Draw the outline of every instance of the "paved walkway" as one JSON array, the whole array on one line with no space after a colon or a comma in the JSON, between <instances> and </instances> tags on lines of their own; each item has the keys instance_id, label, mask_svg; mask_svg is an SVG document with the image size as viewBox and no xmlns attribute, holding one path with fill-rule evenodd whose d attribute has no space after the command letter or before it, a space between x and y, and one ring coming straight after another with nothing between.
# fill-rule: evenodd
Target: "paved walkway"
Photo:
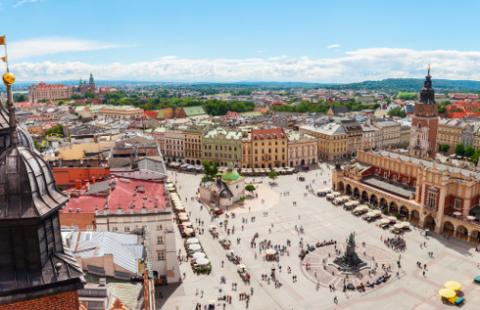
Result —
<instances>
[{"instance_id":1,"label":"paved walkway","mask_svg":"<svg viewBox=\"0 0 480 310\"><path fill-rule=\"evenodd\" d=\"M203 304L226 293L232 295L234 303L226 305L226 309L246 309L246 301L239 301L239 292L249 293L253 286L253 294L250 299L249 309L438 309L445 308L436 293L446 280L457 280L463 284L466 301L463 309L477 309L480 304L480 286L472 284L472 278L480 273L477 264L480 260L480 255L467 245L458 241L432 237L426 240L417 229L406 234L407 249L402 254L402 275L399 280L391 281L375 289L364 292L331 292L323 286L318 289L314 281L304 272L298 256L300 238L306 243L314 244L318 241L334 239L342 243L350 232L355 232L357 244L364 242L373 248L378 248L387 254L397 258L398 253L386 247L379 238L392 235L377 227L374 223L368 223L348 212L334 206L323 198L309 194L305 196L305 186L310 183L315 188L325 188L324 181L329 182L330 172L326 168L305 173L306 182L298 182L295 175L281 176L276 180L277 185L270 187L267 180L258 188L260 199L264 196L264 204L248 200L246 206L230 224L235 226L235 235L229 236L234 251L239 254L252 275L251 285L244 284L236 272L236 267L225 258L226 252L208 232L198 236L206 253L214 266L211 275L194 276L188 263L184 263L179 267L186 275L184 282L177 287L157 288L167 299L159 299L157 303L164 309L194 309L196 302ZM201 176L176 173L170 179L176 181L179 193L183 200L188 197L186 207L194 224L197 217L205 222L205 232L210 224L217 224L225 218L216 219L210 222L210 217L206 210L200 211L199 202L189 199L196 193ZM292 245L275 266L277 278L283 285L276 289L272 282L262 281L262 274L271 274L272 262L266 262L258 251L259 241L270 239L272 244L285 245L288 238ZM425 277L416 265L417 260L428 265ZM251 248L250 241L255 233L259 234L256 249ZM304 235L297 233L295 225L304 227ZM232 282L237 282L238 291L232 291ZM220 284L221 275L227 278L226 284ZM178 248L182 247L183 243L178 235ZM333 303L334 295L338 297L338 306ZM428 251L434 251L434 258L429 258ZM248 219L248 224L242 224L242 217ZM427 243L427 248L420 248L420 243ZM218 309L223 309L223 302L218 302ZM293 282L293 275L297 275L297 281ZM251 223L251 217L256 217L255 222ZM269 216L264 216L265 208ZM286 273L289 265L291 273ZM220 267L223 259L224 267ZM240 237L240 243L235 242Z\"/></svg>"}]
</instances>

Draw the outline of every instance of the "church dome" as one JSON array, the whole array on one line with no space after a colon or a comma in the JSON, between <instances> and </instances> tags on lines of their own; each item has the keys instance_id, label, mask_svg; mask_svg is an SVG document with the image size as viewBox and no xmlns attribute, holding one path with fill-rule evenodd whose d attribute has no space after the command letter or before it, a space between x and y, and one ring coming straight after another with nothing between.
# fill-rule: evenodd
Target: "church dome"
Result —
<instances>
[{"instance_id":1,"label":"church dome","mask_svg":"<svg viewBox=\"0 0 480 310\"><path fill-rule=\"evenodd\" d=\"M0 155L0 218L31 218L42 217L64 205L69 199L57 189L52 173L47 164L38 153L22 145L12 145Z\"/></svg>"},{"instance_id":2,"label":"church dome","mask_svg":"<svg viewBox=\"0 0 480 310\"><path fill-rule=\"evenodd\" d=\"M239 173L234 169L228 169L222 176L222 180L227 181L237 181L241 177Z\"/></svg>"},{"instance_id":3,"label":"church dome","mask_svg":"<svg viewBox=\"0 0 480 310\"><path fill-rule=\"evenodd\" d=\"M6 148L10 145L10 136L9 115L9 111L2 106L0 109L0 137L4 137L5 142L0 144L3 144L3 148ZM34 144L30 134L29 134L27 129L22 126L17 125L18 140L20 145L24 146L31 149L34 149ZM2 146L0 146L0 151L2 148Z\"/></svg>"}]
</instances>

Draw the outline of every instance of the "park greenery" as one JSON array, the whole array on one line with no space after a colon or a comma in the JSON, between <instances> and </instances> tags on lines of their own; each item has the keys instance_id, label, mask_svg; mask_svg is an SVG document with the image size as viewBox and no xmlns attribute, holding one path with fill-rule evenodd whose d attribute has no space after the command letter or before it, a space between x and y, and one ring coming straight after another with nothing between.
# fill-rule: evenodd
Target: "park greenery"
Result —
<instances>
[{"instance_id":1,"label":"park greenery","mask_svg":"<svg viewBox=\"0 0 480 310\"><path fill-rule=\"evenodd\" d=\"M468 158L475 164L477 164L479 160L480 156L480 149L476 149L471 146L472 145L465 146L462 144L458 144L455 148L455 154L458 156Z\"/></svg>"},{"instance_id":2,"label":"park greenery","mask_svg":"<svg viewBox=\"0 0 480 310\"><path fill-rule=\"evenodd\" d=\"M64 137L64 130L63 125L59 124L56 124L56 125L46 130L45 135L46 137L51 136Z\"/></svg>"},{"instance_id":3,"label":"park greenery","mask_svg":"<svg viewBox=\"0 0 480 310\"><path fill-rule=\"evenodd\" d=\"M350 111L359 111L367 109L374 109L378 108L379 104L368 104L359 102L352 100L348 102L327 103L326 101L315 102L302 101L289 104L285 105L276 106L272 107L272 110L279 112L309 113L327 113L331 107L346 107Z\"/></svg>"},{"instance_id":4,"label":"park greenery","mask_svg":"<svg viewBox=\"0 0 480 310\"><path fill-rule=\"evenodd\" d=\"M191 97L170 97L166 92L157 92L148 98L138 93L128 93L120 91L105 94L103 101L104 104L119 105L132 105L147 110L157 110L165 108L183 107L198 106L202 106L208 114L213 116L224 115L229 111L240 112L245 112L254 111L255 106L254 102L248 101L240 101L236 100L228 101L212 99L206 99Z\"/></svg>"},{"instance_id":5,"label":"park greenery","mask_svg":"<svg viewBox=\"0 0 480 310\"><path fill-rule=\"evenodd\" d=\"M418 93L416 92L398 92L396 96L397 99L408 100L416 100L418 97Z\"/></svg>"},{"instance_id":6,"label":"park greenery","mask_svg":"<svg viewBox=\"0 0 480 310\"><path fill-rule=\"evenodd\" d=\"M403 108L401 107L396 107L392 109L391 108L388 112L388 115L392 117L400 117L402 118L406 117L406 114Z\"/></svg>"}]
</instances>

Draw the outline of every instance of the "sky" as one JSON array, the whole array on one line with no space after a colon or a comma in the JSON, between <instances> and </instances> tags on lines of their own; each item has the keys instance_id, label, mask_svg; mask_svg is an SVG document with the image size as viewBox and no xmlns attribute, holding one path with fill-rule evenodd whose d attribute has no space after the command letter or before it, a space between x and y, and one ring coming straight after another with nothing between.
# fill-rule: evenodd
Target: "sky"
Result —
<instances>
[{"instance_id":1,"label":"sky","mask_svg":"<svg viewBox=\"0 0 480 310\"><path fill-rule=\"evenodd\" d=\"M34 81L75 80L88 78L90 71L99 80L119 80L207 82L268 81L321 82L353 82L388 78L423 77L427 66L431 64L433 78L480 80L479 1L471 0L335 0L134 0L0 0L0 28L7 37L10 67L20 81Z\"/></svg>"}]
</instances>

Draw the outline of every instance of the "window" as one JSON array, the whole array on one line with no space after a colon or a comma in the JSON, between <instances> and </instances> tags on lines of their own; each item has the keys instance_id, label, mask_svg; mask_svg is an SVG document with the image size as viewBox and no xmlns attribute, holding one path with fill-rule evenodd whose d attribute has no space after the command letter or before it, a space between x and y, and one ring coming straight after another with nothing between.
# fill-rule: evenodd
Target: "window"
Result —
<instances>
[{"instance_id":1,"label":"window","mask_svg":"<svg viewBox=\"0 0 480 310\"><path fill-rule=\"evenodd\" d=\"M453 208L456 210L462 210L462 199L456 198L454 200Z\"/></svg>"},{"instance_id":2,"label":"window","mask_svg":"<svg viewBox=\"0 0 480 310\"><path fill-rule=\"evenodd\" d=\"M163 229L162 225L157 225L156 229L157 231L161 231Z\"/></svg>"},{"instance_id":3,"label":"window","mask_svg":"<svg viewBox=\"0 0 480 310\"><path fill-rule=\"evenodd\" d=\"M112 227L112 231L114 232L117 232L118 230L118 228L116 227Z\"/></svg>"},{"instance_id":4,"label":"window","mask_svg":"<svg viewBox=\"0 0 480 310\"><path fill-rule=\"evenodd\" d=\"M157 236L157 244L160 245L164 244L164 241L163 236Z\"/></svg>"},{"instance_id":5,"label":"window","mask_svg":"<svg viewBox=\"0 0 480 310\"><path fill-rule=\"evenodd\" d=\"M130 227L126 226L124 228L124 232L129 232L130 231Z\"/></svg>"},{"instance_id":6,"label":"window","mask_svg":"<svg viewBox=\"0 0 480 310\"><path fill-rule=\"evenodd\" d=\"M165 251L163 250L157 250L157 260L160 261L164 261L165 259Z\"/></svg>"},{"instance_id":7,"label":"window","mask_svg":"<svg viewBox=\"0 0 480 310\"><path fill-rule=\"evenodd\" d=\"M426 200L426 207L432 209L436 209L437 207L438 189L436 188L429 188L427 189Z\"/></svg>"}]
</instances>

